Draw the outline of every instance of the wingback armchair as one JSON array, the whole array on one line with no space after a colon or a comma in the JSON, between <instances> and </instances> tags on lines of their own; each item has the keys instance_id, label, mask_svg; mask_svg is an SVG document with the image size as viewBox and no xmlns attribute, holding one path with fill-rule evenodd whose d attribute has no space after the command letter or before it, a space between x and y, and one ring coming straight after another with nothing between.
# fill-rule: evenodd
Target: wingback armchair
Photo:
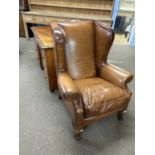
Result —
<instances>
[{"instance_id":1,"label":"wingback armchair","mask_svg":"<svg viewBox=\"0 0 155 155\"><path fill-rule=\"evenodd\" d=\"M77 21L79 22L55 23L51 23L55 40L56 48L55 56L56 60L57 72L58 85L59 91L65 103L68 110L71 115L72 121L75 128L75 138L79 139L82 132L89 124L101 119L114 113L116 113L119 120L123 119L123 113L127 108L131 97L131 93L126 84L132 80L132 74L111 64L107 64L107 58L114 39L114 35L113 30L100 22L94 21Z\"/></svg>"}]
</instances>

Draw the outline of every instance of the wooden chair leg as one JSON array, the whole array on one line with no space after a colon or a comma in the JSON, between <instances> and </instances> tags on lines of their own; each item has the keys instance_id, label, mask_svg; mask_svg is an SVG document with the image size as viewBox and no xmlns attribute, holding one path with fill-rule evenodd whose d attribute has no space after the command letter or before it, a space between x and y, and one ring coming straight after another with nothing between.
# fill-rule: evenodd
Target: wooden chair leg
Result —
<instances>
[{"instance_id":1,"label":"wooden chair leg","mask_svg":"<svg viewBox=\"0 0 155 155\"><path fill-rule=\"evenodd\" d=\"M74 137L76 140L80 140L81 138L81 134L85 131L86 127L81 128L83 127L76 127L72 121L72 124L75 129Z\"/></svg>"},{"instance_id":2,"label":"wooden chair leg","mask_svg":"<svg viewBox=\"0 0 155 155\"><path fill-rule=\"evenodd\" d=\"M76 129L75 130L74 137L76 140L80 140L81 138L81 134L80 130Z\"/></svg>"}]
</instances>

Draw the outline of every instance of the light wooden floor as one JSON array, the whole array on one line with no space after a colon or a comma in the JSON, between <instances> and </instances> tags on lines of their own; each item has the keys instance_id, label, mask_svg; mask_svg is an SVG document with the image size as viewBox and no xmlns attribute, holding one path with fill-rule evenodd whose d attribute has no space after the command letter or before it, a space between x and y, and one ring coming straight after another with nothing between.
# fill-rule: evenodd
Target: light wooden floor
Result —
<instances>
[{"instance_id":1,"label":"light wooden floor","mask_svg":"<svg viewBox=\"0 0 155 155\"><path fill-rule=\"evenodd\" d=\"M128 39L127 37L126 39L124 34L115 34L114 44L115 43L124 44L128 44Z\"/></svg>"}]
</instances>

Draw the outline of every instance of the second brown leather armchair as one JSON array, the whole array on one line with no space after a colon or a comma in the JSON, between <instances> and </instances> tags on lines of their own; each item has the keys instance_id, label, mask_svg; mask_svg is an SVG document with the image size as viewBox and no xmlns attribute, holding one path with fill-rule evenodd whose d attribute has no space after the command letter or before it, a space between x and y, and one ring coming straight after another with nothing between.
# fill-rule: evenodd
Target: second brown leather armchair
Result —
<instances>
[{"instance_id":1,"label":"second brown leather armchair","mask_svg":"<svg viewBox=\"0 0 155 155\"><path fill-rule=\"evenodd\" d=\"M57 73L58 85L60 93L65 102L68 109L71 115L72 120L75 128L75 138L79 138L81 133L87 125L114 113L118 111L118 118L122 120L122 113L126 110L131 97L131 93L126 84L132 80L132 74L119 68L107 63L107 59L109 51L113 42L114 37L114 33L110 28L99 22L89 21L79 21L77 22L72 22L55 24L51 24L56 44L56 55Z\"/></svg>"}]
</instances>

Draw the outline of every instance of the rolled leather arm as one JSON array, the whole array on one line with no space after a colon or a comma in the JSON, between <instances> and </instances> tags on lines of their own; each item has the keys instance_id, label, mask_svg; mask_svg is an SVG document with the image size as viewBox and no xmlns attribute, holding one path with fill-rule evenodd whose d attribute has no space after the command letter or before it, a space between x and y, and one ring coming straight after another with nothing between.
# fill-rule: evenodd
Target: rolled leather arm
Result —
<instances>
[{"instance_id":1,"label":"rolled leather arm","mask_svg":"<svg viewBox=\"0 0 155 155\"><path fill-rule=\"evenodd\" d=\"M80 96L80 93L74 82L69 75L70 74L68 74L64 72L63 73L59 73L58 78L58 84L60 92L63 97L66 101L71 101L73 104L76 110L76 112L78 116L78 118L83 118L84 116L83 112L84 113L83 107Z\"/></svg>"},{"instance_id":2,"label":"rolled leather arm","mask_svg":"<svg viewBox=\"0 0 155 155\"><path fill-rule=\"evenodd\" d=\"M59 73L58 77L58 81L59 89L64 99L72 99L72 97L79 97L80 95L80 93L74 82L71 78L69 74L65 72L61 73Z\"/></svg>"},{"instance_id":3,"label":"rolled leather arm","mask_svg":"<svg viewBox=\"0 0 155 155\"><path fill-rule=\"evenodd\" d=\"M118 67L111 64L102 64L99 68L99 73L100 77L101 77L110 82L124 89L127 89L127 83L131 81L133 77L134 76L130 73Z\"/></svg>"}]
</instances>

